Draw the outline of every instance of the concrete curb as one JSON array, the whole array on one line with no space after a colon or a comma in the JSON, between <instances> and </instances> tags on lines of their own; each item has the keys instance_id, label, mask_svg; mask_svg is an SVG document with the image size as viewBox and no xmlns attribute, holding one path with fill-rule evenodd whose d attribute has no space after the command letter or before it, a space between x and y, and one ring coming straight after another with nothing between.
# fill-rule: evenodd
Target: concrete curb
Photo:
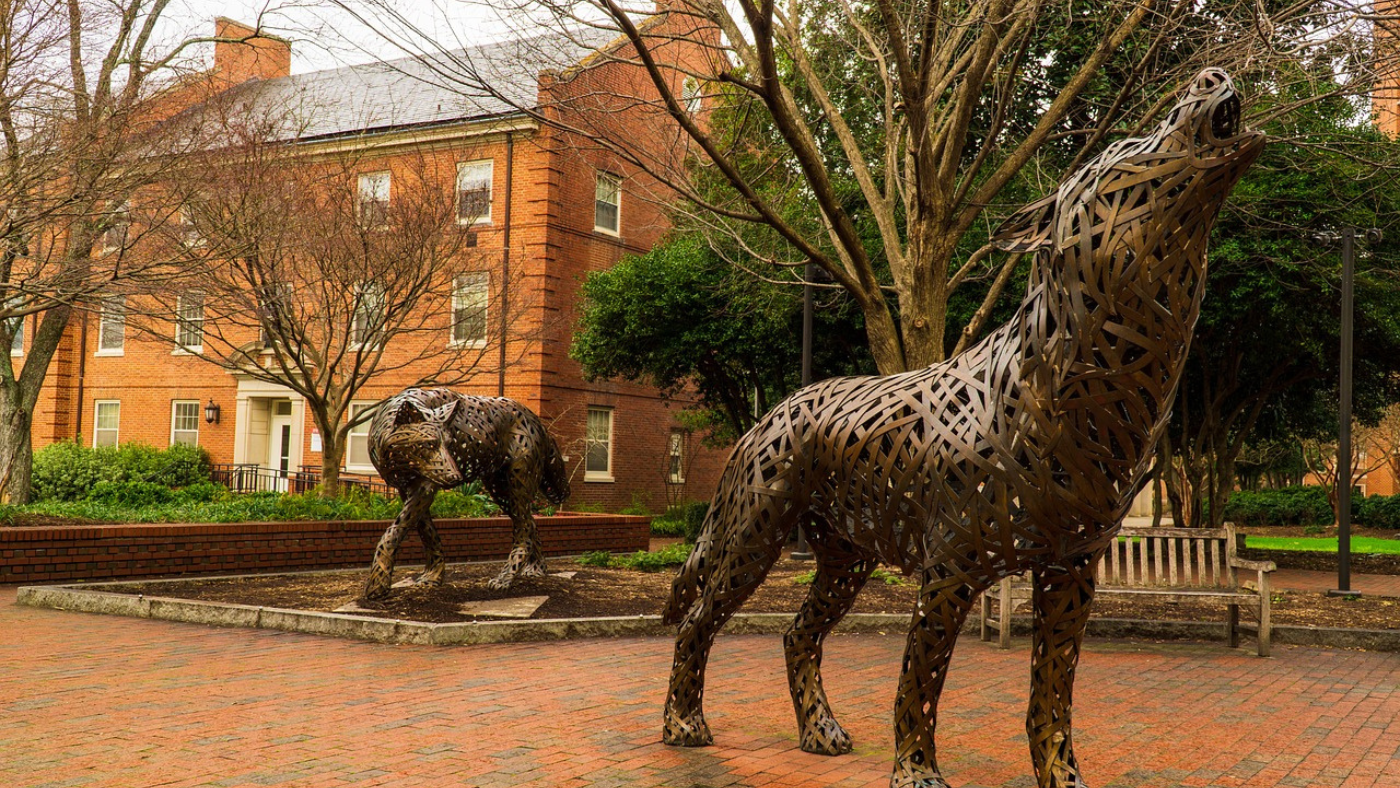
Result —
<instances>
[{"instance_id":1,"label":"concrete curb","mask_svg":"<svg viewBox=\"0 0 1400 788\"><path fill-rule=\"evenodd\" d=\"M32 607L231 627L259 628L393 644L468 645L550 641L599 637L649 637L673 635L674 627L663 624L658 616L447 623L434 624L354 615L275 608L108 592L96 586L20 586L15 603ZM1273 643L1400 653L1400 631L1280 626L1273 627ZM1087 633L1094 637L1123 639L1223 641L1223 624L1119 619L1090 619ZM909 620L908 614L849 614L836 629L845 633L903 634ZM784 613L737 614L724 629L728 634L781 634L789 627L793 615ZM1012 618L1013 635L1029 635L1029 617ZM975 618L965 625L964 632L976 631Z\"/></svg>"}]
</instances>

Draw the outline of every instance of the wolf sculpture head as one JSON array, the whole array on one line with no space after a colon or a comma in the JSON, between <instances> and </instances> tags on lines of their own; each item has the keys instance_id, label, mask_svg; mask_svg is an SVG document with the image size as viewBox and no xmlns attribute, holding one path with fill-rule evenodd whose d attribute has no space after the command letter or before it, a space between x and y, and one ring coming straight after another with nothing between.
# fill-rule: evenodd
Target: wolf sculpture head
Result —
<instances>
[{"instance_id":1,"label":"wolf sculpture head","mask_svg":"<svg viewBox=\"0 0 1400 788\"><path fill-rule=\"evenodd\" d=\"M1261 132L1242 129L1240 100L1228 75L1220 69L1206 69L1198 75L1186 93L1151 134L1112 143L1096 158L1066 179L1054 193L1021 209L999 228L993 239L1003 250L1067 252L1078 246L1083 258L1119 252L1122 245L1138 241L1167 241L1171 247L1205 249L1198 232L1208 233L1226 196L1263 149L1265 137ZM1191 238L1144 238L1150 234L1165 236L1185 231Z\"/></svg>"}]
</instances>

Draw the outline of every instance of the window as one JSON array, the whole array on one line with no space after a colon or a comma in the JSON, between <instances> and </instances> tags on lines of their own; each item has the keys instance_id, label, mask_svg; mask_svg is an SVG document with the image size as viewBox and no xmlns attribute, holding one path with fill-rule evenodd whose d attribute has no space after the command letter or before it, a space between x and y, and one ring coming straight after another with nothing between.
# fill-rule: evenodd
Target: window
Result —
<instances>
[{"instance_id":1,"label":"window","mask_svg":"<svg viewBox=\"0 0 1400 788\"><path fill-rule=\"evenodd\" d=\"M177 211L175 218L175 231L179 241L185 248L190 249L202 248L205 244L205 240L201 235L193 221L190 209L186 206L182 206Z\"/></svg>"},{"instance_id":2,"label":"window","mask_svg":"<svg viewBox=\"0 0 1400 788\"><path fill-rule=\"evenodd\" d=\"M381 228L387 226L390 201L390 173L386 171L360 175L358 180L359 216L362 225L369 228Z\"/></svg>"},{"instance_id":3,"label":"window","mask_svg":"<svg viewBox=\"0 0 1400 788\"><path fill-rule=\"evenodd\" d=\"M7 322L9 330L13 332L10 347L11 356L22 356L24 352L24 316L11 317ZM10 303L10 309L16 309L22 307L22 299L13 299Z\"/></svg>"},{"instance_id":4,"label":"window","mask_svg":"<svg viewBox=\"0 0 1400 788\"><path fill-rule=\"evenodd\" d=\"M383 339L384 317L386 303L384 286L377 282L365 282L356 286L351 329L351 341L354 346L365 349L376 349Z\"/></svg>"},{"instance_id":5,"label":"window","mask_svg":"<svg viewBox=\"0 0 1400 788\"><path fill-rule=\"evenodd\" d=\"M176 341L179 350L192 353L200 353L203 349L204 295L196 291L177 297L176 322Z\"/></svg>"},{"instance_id":6,"label":"window","mask_svg":"<svg viewBox=\"0 0 1400 788\"><path fill-rule=\"evenodd\" d=\"M112 400L100 401L95 402L94 437L93 446L116 446L118 441L120 414L120 401Z\"/></svg>"},{"instance_id":7,"label":"window","mask_svg":"<svg viewBox=\"0 0 1400 788\"><path fill-rule=\"evenodd\" d=\"M371 417L368 417L362 422L352 427L347 435L346 456L346 468L372 468L368 447L368 435ZM350 407L350 420L360 417L365 411L378 407L375 403L352 403Z\"/></svg>"},{"instance_id":8,"label":"window","mask_svg":"<svg viewBox=\"0 0 1400 788\"><path fill-rule=\"evenodd\" d=\"M595 230L615 235L619 234L620 220L620 178L609 174L600 172L597 176L595 192Z\"/></svg>"},{"instance_id":9,"label":"window","mask_svg":"<svg viewBox=\"0 0 1400 788\"><path fill-rule=\"evenodd\" d=\"M585 480L612 481L611 464L612 434L613 430L613 412L612 408L590 407L587 414L586 437Z\"/></svg>"},{"instance_id":10,"label":"window","mask_svg":"<svg viewBox=\"0 0 1400 788\"><path fill-rule=\"evenodd\" d=\"M103 299L99 324L98 355L122 355L124 351L125 296L110 296Z\"/></svg>"},{"instance_id":11,"label":"window","mask_svg":"<svg viewBox=\"0 0 1400 788\"><path fill-rule=\"evenodd\" d=\"M260 344L264 351L272 351L276 342L286 343L293 324L292 299L291 285L287 283L278 283L267 286L259 300Z\"/></svg>"},{"instance_id":12,"label":"window","mask_svg":"<svg viewBox=\"0 0 1400 788\"><path fill-rule=\"evenodd\" d=\"M105 218L105 223L100 238L100 243L103 251L110 252L118 250L124 247L127 240L130 223L129 204L123 203L114 207Z\"/></svg>"},{"instance_id":13,"label":"window","mask_svg":"<svg viewBox=\"0 0 1400 788\"><path fill-rule=\"evenodd\" d=\"M456 186L457 194L457 220L462 224L491 223L493 162L489 160L462 163L458 165Z\"/></svg>"},{"instance_id":14,"label":"window","mask_svg":"<svg viewBox=\"0 0 1400 788\"><path fill-rule=\"evenodd\" d=\"M668 447L668 471L667 478L669 484L684 484L684 462L685 434L678 430L674 430L669 434Z\"/></svg>"},{"instance_id":15,"label":"window","mask_svg":"<svg viewBox=\"0 0 1400 788\"><path fill-rule=\"evenodd\" d=\"M452 304L452 345L470 345L484 343L486 339L487 325L487 312L489 288L489 274L482 272L459 275L454 281Z\"/></svg>"},{"instance_id":16,"label":"window","mask_svg":"<svg viewBox=\"0 0 1400 788\"><path fill-rule=\"evenodd\" d=\"M171 445L181 444L192 445L199 445L199 422L201 414L201 406L199 401L193 400L186 401L172 401L172 408Z\"/></svg>"},{"instance_id":17,"label":"window","mask_svg":"<svg viewBox=\"0 0 1400 788\"><path fill-rule=\"evenodd\" d=\"M692 115L696 114L702 107L702 96L699 83L694 77L687 77L683 83L681 102L688 113Z\"/></svg>"}]
</instances>

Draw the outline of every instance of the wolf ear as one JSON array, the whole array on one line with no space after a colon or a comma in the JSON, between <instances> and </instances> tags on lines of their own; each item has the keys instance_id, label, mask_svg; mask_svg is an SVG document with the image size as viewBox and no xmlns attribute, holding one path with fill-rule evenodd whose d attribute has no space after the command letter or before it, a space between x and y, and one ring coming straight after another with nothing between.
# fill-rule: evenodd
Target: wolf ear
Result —
<instances>
[{"instance_id":1,"label":"wolf ear","mask_svg":"<svg viewBox=\"0 0 1400 788\"><path fill-rule=\"evenodd\" d=\"M451 421L456 409L460 402L454 399L453 401L434 409L424 414L429 421L439 424L445 424Z\"/></svg>"},{"instance_id":2,"label":"wolf ear","mask_svg":"<svg viewBox=\"0 0 1400 788\"><path fill-rule=\"evenodd\" d=\"M992 242L998 249L1008 252L1029 252L1052 247L1052 237L1055 217L1058 206L1058 191L1020 209L1005 220L992 235Z\"/></svg>"}]
</instances>

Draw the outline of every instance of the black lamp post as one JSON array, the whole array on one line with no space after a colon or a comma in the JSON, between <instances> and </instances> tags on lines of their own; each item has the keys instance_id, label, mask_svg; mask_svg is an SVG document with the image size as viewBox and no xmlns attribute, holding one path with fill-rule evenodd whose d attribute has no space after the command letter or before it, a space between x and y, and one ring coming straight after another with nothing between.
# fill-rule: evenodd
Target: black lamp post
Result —
<instances>
[{"instance_id":1,"label":"black lamp post","mask_svg":"<svg viewBox=\"0 0 1400 788\"><path fill-rule=\"evenodd\" d=\"M1338 499L1338 588L1331 593L1338 595L1356 595L1351 589L1351 501L1352 479L1351 424L1352 419L1354 335L1353 328L1355 243L1357 228L1347 227L1341 233L1343 263L1341 297L1338 470L1336 483ZM1365 231L1366 240L1371 243L1380 242L1382 235L1380 230L1372 228Z\"/></svg>"},{"instance_id":2,"label":"black lamp post","mask_svg":"<svg viewBox=\"0 0 1400 788\"><path fill-rule=\"evenodd\" d=\"M204 408L204 418L207 424L218 424L220 420L220 413L221 409L219 405L214 402L211 397L209 402Z\"/></svg>"}]
</instances>

